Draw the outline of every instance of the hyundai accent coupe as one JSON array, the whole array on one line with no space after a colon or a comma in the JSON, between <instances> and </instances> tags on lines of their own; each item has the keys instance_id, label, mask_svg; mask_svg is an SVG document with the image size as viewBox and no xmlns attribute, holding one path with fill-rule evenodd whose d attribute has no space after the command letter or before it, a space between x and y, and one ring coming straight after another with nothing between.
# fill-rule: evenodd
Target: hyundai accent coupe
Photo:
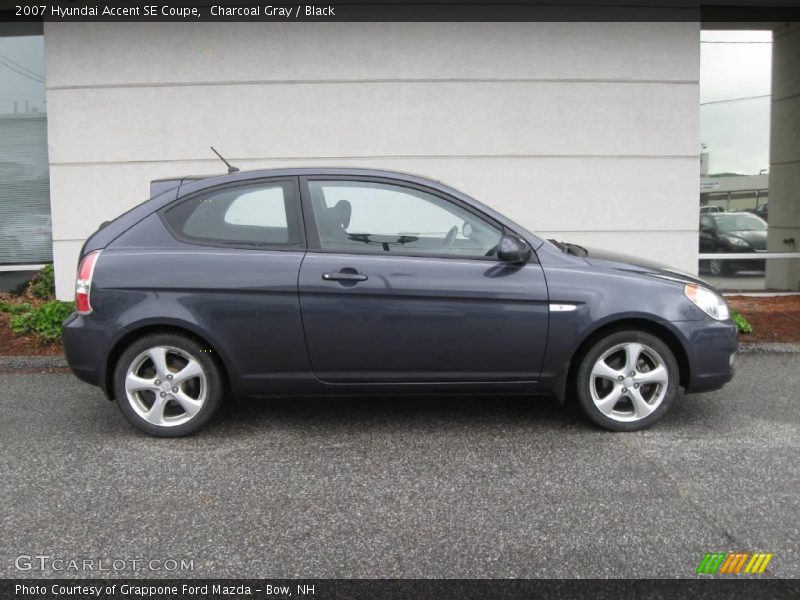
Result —
<instances>
[{"instance_id":1,"label":"hyundai accent coupe","mask_svg":"<svg viewBox=\"0 0 800 600\"><path fill-rule=\"evenodd\" d=\"M688 393L718 389L732 378L738 335L724 299L703 281L652 263L543 239L468 196L438 182L409 174L365 169L302 168L260 171L159 182L160 192L92 234L81 249L76 288L76 312L64 322L64 347L71 370L81 379L103 389L135 427L157 436L182 436L199 430L229 396L257 396L431 393L518 393L576 399L591 420L612 431L631 431L651 426L666 412L681 387Z\"/></svg>"}]
</instances>

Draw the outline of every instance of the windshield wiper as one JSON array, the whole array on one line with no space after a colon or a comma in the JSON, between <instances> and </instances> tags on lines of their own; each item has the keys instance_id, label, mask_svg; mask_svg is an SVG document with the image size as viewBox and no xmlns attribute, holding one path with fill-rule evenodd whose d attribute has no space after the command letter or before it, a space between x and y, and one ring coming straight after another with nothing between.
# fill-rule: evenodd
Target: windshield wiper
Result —
<instances>
[{"instance_id":1,"label":"windshield wiper","mask_svg":"<svg viewBox=\"0 0 800 600\"><path fill-rule=\"evenodd\" d=\"M567 251L571 254L578 256L588 256L588 250L580 245L572 243L566 243Z\"/></svg>"},{"instance_id":2,"label":"windshield wiper","mask_svg":"<svg viewBox=\"0 0 800 600\"><path fill-rule=\"evenodd\" d=\"M577 244L571 243L560 242L554 239L549 239L547 240L553 244L563 252L577 256L587 256L588 252L585 248Z\"/></svg>"}]
</instances>

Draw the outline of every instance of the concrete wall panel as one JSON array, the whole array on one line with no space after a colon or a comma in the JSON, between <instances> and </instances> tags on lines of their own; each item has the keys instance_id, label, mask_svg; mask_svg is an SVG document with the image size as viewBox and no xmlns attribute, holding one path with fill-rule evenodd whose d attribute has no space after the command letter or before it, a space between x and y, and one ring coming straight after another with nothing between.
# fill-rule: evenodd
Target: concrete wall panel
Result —
<instances>
[{"instance_id":1,"label":"concrete wall panel","mask_svg":"<svg viewBox=\"0 0 800 600\"><path fill-rule=\"evenodd\" d=\"M150 179L167 176L222 172L207 146L215 145L242 168L314 165L348 165L407 170L445 181L504 212L522 224L545 235L636 253L692 271L696 269L696 227L699 133L698 109L699 25L690 23L262 24L155 24L147 27L119 24L46 23L49 140L55 257L59 297L70 297L77 252L83 239L101 222L145 199Z\"/></svg>"},{"instance_id":2,"label":"concrete wall panel","mask_svg":"<svg viewBox=\"0 0 800 600\"><path fill-rule=\"evenodd\" d=\"M49 47L47 76L49 87L98 86L164 83L255 81L304 81L414 79L594 79L695 81L699 70L698 25L693 23L411 23L151 23L145 27L134 23L111 23L100 26L77 23L47 24L45 29Z\"/></svg>"},{"instance_id":3,"label":"concrete wall panel","mask_svg":"<svg viewBox=\"0 0 800 600\"><path fill-rule=\"evenodd\" d=\"M686 135L685 128L698 126L697 87L691 84L530 83L412 83L314 84L290 84L54 90L48 93L49 111L70 115L69 119L52 119L50 130L50 161L55 163L196 159L207 157L211 143L233 157L271 158L306 157L561 155L696 156L695 136Z\"/></svg>"}]
</instances>

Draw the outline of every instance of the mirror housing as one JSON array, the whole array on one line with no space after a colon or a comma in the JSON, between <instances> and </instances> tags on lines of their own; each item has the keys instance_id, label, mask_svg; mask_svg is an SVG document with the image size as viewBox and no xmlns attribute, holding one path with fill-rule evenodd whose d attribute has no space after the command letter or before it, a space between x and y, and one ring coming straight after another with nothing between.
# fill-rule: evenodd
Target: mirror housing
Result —
<instances>
[{"instance_id":1,"label":"mirror housing","mask_svg":"<svg viewBox=\"0 0 800 600\"><path fill-rule=\"evenodd\" d=\"M527 262L532 257L532 250L528 244L516 235L508 234L504 234L499 242L497 254L499 261L518 264Z\"/></svg>"}]
</instances>

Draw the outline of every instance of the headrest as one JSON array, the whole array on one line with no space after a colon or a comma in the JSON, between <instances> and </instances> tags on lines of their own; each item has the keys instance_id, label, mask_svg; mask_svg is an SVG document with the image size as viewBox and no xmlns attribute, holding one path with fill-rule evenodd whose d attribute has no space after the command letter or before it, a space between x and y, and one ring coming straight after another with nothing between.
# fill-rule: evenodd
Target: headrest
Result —
<instances>
[{"instance_id":1,"label":"headrest","mask_svg":"<svg viewBox=\"0 0 800 600\"><path fill-rule=\"evenodd\" d=\"M331 222L335 223L346 229L350 223L352 211L352 207L349 201L342 199L337 202L336 205L328 209L328 214Z\"/></svg>"}]
</instances>

